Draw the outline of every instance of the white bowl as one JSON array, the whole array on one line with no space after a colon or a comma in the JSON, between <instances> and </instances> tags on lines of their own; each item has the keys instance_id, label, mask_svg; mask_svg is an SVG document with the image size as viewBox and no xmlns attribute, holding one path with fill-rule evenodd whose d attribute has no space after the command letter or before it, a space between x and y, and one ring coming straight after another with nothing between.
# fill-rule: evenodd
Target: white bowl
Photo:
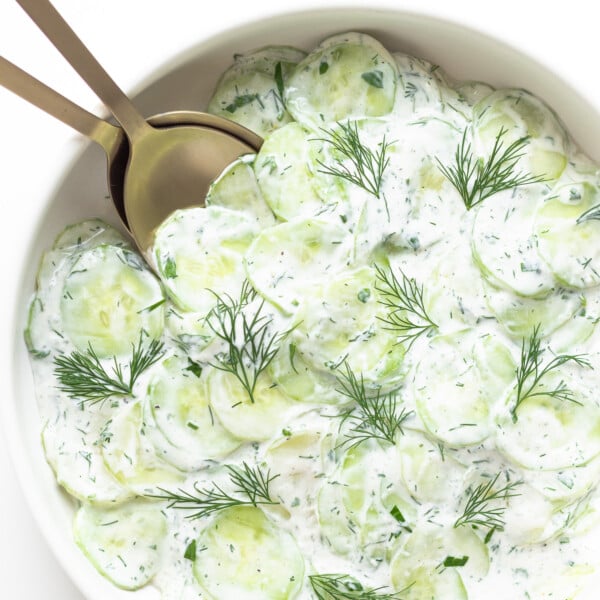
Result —
<instances>
[{"instance_id":1,"label":"white bowl","mask_svg":"<svg viewBox=\"0 0 600 600\"><path fill-rule=\"evenodd\" d=\"M205 106L218 76L229 64L234 53L269 44L288 44L311 50L325 36L338 32L358 30L370 33L391 50L404 51L437 63L455 78L483 80L497 86L525 87L545 100L557 111L582 149L596 159L600 158L600 116L597 109L548 68L503 42L463 26L424 15L383 8L377 9L356 8L298 12L255 21L220 33L204 40L145 78L151 82L136 96L136 103L145 114L152 114L174 109L200 109ZM40 430L28 357L22 337L28 300L32 292L35 273L41 254L65 225L86 217L99 216L113 223L119 223L106 197L104 162L101 150L91 145L72 144L66 154L57 158L61 166L51 186L43 180L39 190L40 203L31 221L17 231L26 253L12 258L15 275L4 295L10 302L10 362L4 362L9 371L2 404L2 417L14 462L31 508L48 542L66 571L89 600L118 600L132 597L131 593L119 591L99 575L74 545L71 535L73 504L58 488L43 456L39 438ZM148 599L158 597L150 587L136 593L135 598Z\"/></svg>"}]
</instances>

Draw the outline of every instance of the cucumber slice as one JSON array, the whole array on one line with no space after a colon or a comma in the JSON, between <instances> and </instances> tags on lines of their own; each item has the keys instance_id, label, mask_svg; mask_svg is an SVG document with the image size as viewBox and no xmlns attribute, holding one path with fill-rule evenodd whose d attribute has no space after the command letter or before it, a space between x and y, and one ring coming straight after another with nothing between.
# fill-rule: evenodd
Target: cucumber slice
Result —
<instances>
[{"instance_id":1,"label":"cucumber slice","mask_svg":"<svg viewBox=\"0 0 600 600\"><path fill-rule=\"evenodd\" d=\"M119 482L133 491L137 495L143 495L157 493L157 488L162 488L182 482L181 474L164 462L157 456L154 448L147 437L143 428L141 403L139 401L121 406L106 423L102 429L100 438L103 458L108 469Z\"/></svg>"},{"instance_id":2,"label":"cucumber slice","mask_svg":"<svg viewBox=\"0 0 600 600\"><path fill-rule=\"evenodd\" d=\"M514 170L537 176L542 176L547 181L557 180L567 165L567 157L570 147L568 135L556 115L543 101L523 89L499 89L488 95L473 107L473 122L474 148L477 155L487 158L501 129L505 129L507 133L502 139L504 149L519 138L528 137L528 142Z\"/></svg>"},{"instance_id":3,"label":"cucumber slice","mask_svg":"<svg viewBox=\"0 0 600 600\"><path fill-rule=\"evenodd\" d=\"M342 270L349 259L349 238L343 227L318 219L300 219L277 225L262 231L256 238L245 254L244 264L248 278L258 293L288 315L295 312L316 282L332 276Z\"/></svg>"},{"instance_id":4,"label":"cucumber slice","mask_svg":"<svg viewBox=\"0 0 600 600\"><path fill-rule=\"evenodd\" d=\"M461 576L481 578L486 575L489 569L489 557L487 548L474 531L466 528L441 527L436 525L424 524L415 529L408 537L405 542L395 553L390 565L393 586L397 589L403 590L403 596L408 600L440 599L449 600L467 600L468 596ZM444 566L445 561L452 558L466 560L465 565L458 567Z\"/></svg>"},{"instance_id":5,"label":"cucumber slice","mask_svg":"<svg viewBox=\"0 0 600 600\"><path fill-rule=\"evenodd\" d=\"M293 536L271 523L260 509L251 507L240 507L224 510L199 534L196 545L197 552L193 567L195 576L199 584L208 597L214 600L229 598L239 600L291 600L297 597L303 585L304 577L304 561Z\"/></svg>"},{"instance_id":6,"label":"cucumber slice","mask_svg":"<svg viewBox=\"0 0 600 600\"><path fill-rule=\"evenodd\" d=\"M249 129L264 137L292 120L283 102L283 89L294 66L307 55L302 51L288 46L271 46L248 53L235 56L235 62L221 77L208 104L208 112L225 117L243 125Z\"/></svg>"},{"instance_id":7,"label":"cucumber slice","mask_svg":"<svg viewBox=\"0 0 600 600\"><path fill-rule=\"evenodd\" d=\"M442 441L453 446L463 446L479 444L493 432L491 413L492 405L513 381L516 366L508 349L498 340L488 336L484 342L481 338L475 346L473 337L467 334L456 334L447 336L439 336L430 341L427 351L415 369L415 377L412 384L418 413L430 433Z\"/></svg>"},{"instance_id":8,"label":"cucumber slice","mask_svg":"<svg viewBox=\"0 0 600 600\"><path fill-rule=\"evenodd\" d=\"M108 411L100 412L89 415L73 407L60 412L55 419L46 422L42 431L42 444L46 459L53 471L57 482L71 495L82 501L99 505L115 505L126 501L134 496L133 491L119 482L107 467L102 454L102 426L109 417Z\"/></svg>"},{"instance_id":9,"label":"cucumber slice","mask_svg":"<svg viewBox=\"0 0 600 600\"><path fill-rule=\"evenodd\" d=\"M498 193L479 206L472 230L472 248L475 261L484 276L494 285L514 292L519 295L529 297L545 297L556 285L553 274L539 255L537 239L533 228L536 209L542 200L542 196L536 192L533 186Z\"/></svg>"},{"instance_id":10,"label":"cucumber slice","mask_svg":"<svg viewBox=\"0 0 600 600\"><path fill-rule=\"evenodd\" d=\"M365 443L347 450L339 469L333 473L331 479L324 482L318 496L318 518L325 541L335 553L345 557L354 554L367 557L374 564L389 558L390 536L400 529L398 521L382 503L380 494L383 479L389 484L383 465L389 464L390 460L389 452L373 443ZM416 511L414 504L410 507L401 505L407 516L412 519Z\"/></svg>"},{"instance_id":11,"label":"cucumber slice","mask_svg":"<svg viewBox=\"0 0 600 600\"><path fill-rule=\"evenodd\" d=\"M384 309L378 300L379 292L375 289L376 283L375 270L369 267L362 267L337 275L331 274L328 282L317 287L298 312L296 318L297 325L291 335L299 353L309 366L317 370L332 373L345 361L354 373L361 373L365 382L387 390L397 387L404 376L402 370L405 348L397 342L397 334L384 328L379 319L384 315Z\"/></svg>"},{"instance_id":12,"label":"cucumber slice","mask_svg":"<svg viewBox=\"0 0 600 600\"><path fill-rule=\"evenodd\" d=\"M35 358L43 358L49 355L53 346L50 340L46 334L48 324L45 317L44 303L42 299L43 294L35 293L30 302L27 317L27 324L24 333L24 339L29 354Z\"/></svg>"},{"instance_id":13,"label":"cucumber slice","mask_svg":"<svg viewBox=\"0 0 600 600\"><path fill-rule=\"evenodd\" d=\"M295 343L283 345L273 360L269 368L271 374L274 380L285 393L295 401L316 404L328 404L335 405L348 403L348 398L336 391L337 381L333 374L322 371L318 371L311 367L298 351Z\"/></svg>"},{"instance_id":14,"label":"cucumber slice","mask_svg":"<svg viewBox=\"0 0 600 600\"><path fill-rule=\"evenodd\" d=\"M331 177L320 173L317 161L323 144L310 132L298 123L291 123L274 133L266 139L257 156L254 165L257 182L266 202L271 210L282 220L288 220L298 217L311 217L336 208L336 203L331 203L331 194L327 194L328 189L340 185Z\"/></svg>"},{"instance_id":15,"label":"cucumber slice","mask_svg":"<svg viewBox=\"0 0 600 600\"><path fill-rule=\"evenodd\" d=\"M204 208L194 207L176 211L163 222L157 230L152 254L159 274L172 299L181 309L207 314L216 302L213 291L221 296L224 292L237 297L244 279L241 259L259 229L250 218L238 212L217 206Z\"/></svg>"},{"instance_id":16,"label":"cucumber slice","mask_svg":"<svg viewBox=\"0 0 600 600\"><path fill-rule=\"evenodd\" d=\"M560 373L556 370L544 380L545 387L534 390L541 395L527 397L519 406L517 413L518 418L515 423L506 408L497 418L497 447L509 460L522 467L535 470L557 470L585 465L600 454L600 416L594 401L595 393L590 390L586 392L577 387L581 373L571 372L566 369L560 369ZM573 390L576 402L564 401L544 394L544 389L554 389L562 382ZM508 395L506 407L514 406L516 391Z\"/></svg>"},{"instance_id":17,"label":"cucumber slice","mask_svg":"<svg viewBox=\"0 0 600 600\"><path fill-rule=\"evenodd\" d=\"M424 297L426 310L432 321L437 324L440 331L447 333L475 326L479 323L481 318L489 315L486 303L480 270L474 264L470 248L461 243L449 247L445 245L437 247L437 263L434 267L424 286Z\"/></svg>"},{"instance_id":18,"label":"cucumber slice","mask_svg":"<svg viewBox=\"0 0 600 600\"><path fill-rule=\"evenodd\" d=\"M561 288L553 288L543 297L523 297L505 289L499 288L484 280L483 286L487 303L493 314L509 335L518 338L527 337L535 325L539 324L542 332L547 335L569 321L575 313L583 309L583 299L581 294Z\"/></svg>"},{"instance_id":19,"label":"cucumber slice","mask_svg":"<svg viewBox=\"0 0 600 600\"><path fill-rule=\"evenodd\" d=\"M464 489L464 482L467 471L465 467L449 454L444 452L441 446L432 442L425 436L415 431L406 430L404 435L400 436L395 446L400 467L401 479L413 498L422 503L427 502L452 506L457 505L458 500L452 490Z\"/></svg>"},{"instance_id":20,"label":"cucumber slice","mask_svg":"<svg viewBox=\"0 0 600 600\"><path fill-rule=\"evenodd\" d=\"M564 523L564 515L557 514L557 506L533 487L527 484L523 483L518 487L517 496L506 499L506 509L503 516L504 524L503 533L512 544L519 546L541 543L556 535Z\"/></svg>"},{"instance_id":21,"label":"cucumber slice","mask_svg":"<svg viewBox=\"0 0 600 600\"><path fill-rule=\"evenodd\" d=\"M209 401L209 394L204 372L199 376L190 369L190 363L177 357L171 357L162 363L159 368L154 370L149 383L145 401L152 416L152 420L167 442L178 450L165 455L165 459L172 461L176 455L175 466L186 471L201 468L208 460L222 459L240 446L241 442L226 430L211 409ZM164 440L157 445L162 449L166 446Z\"/></svg>"},{"instance_id":22,"label":"cucumber slice","mask_svg":"<svg viewBox=\"0 0 600 600\"><path fill-rule=\"evenodd\" d=\"M535 230L539 240L539 252L559 281L567 286L580 289L595 286L600 283L600 250L595 242L600 234L600 223L597 219L578 222L578 218L587 211L600 203L600 191L597 186L590 182L568 184L558 188L553 196L543 203L538 209L535 226Z\"/></svg>"},{"instance_id":23,"label":"cucumber slice","mask_svg":"<svg viewBox=\"0 0 600 600\"><path fill-rule=\"evenodd\" d=\"M524 471L524 479L528 484L554 503L560 505L578 500L587 494L596 484L600 476L600 458L595 458L585 465L557 470L545 471L536 471L530 470Z\"/></svg>"},{"instance_id":24,"label":"cucumber slice","mask_svg":"<svg viewBox=\"0 0 600 600\"><path fill-rule=\"evenodd\" d=\"M127 248L129 247L120 233L99 219L92 219L67 227L57 236L52 249L45 252L41 259L36 278L36 291L30 303L27 326L24 334L27 347L33 357L42 358L50 353L50 348L59 348L65 351L69 351L68 343L65 339L59 306L62 296L64 281L69 274L73 264L84 251L100 246L109 245Z\"/></svg>"},{"instance_id":25,"label":"cucumber slice","mask_svg":"<svg viewBox=\"0 0 600 600\"><path fill-rule=\"evenodd\" d=\"M89 219L81 222L69 225L58 235L53 245L53 250L59 250L64 251L69 254L77 253L84 250L101 245L120 246L128 248L131 247L125 240L122 234L110 225L100 219Z\"/></svg>"},{"instance_id":26,"label":"cucumber slice","mask_svg":"<svg viewBox=\"0 0 600 600\"><path fill-rule=\"evenodd\" d=\"M477 81L459 81L454 87L460 97L468 106L472 107L486 98L494 91L493 87L486 83Z\"/></svg>"},{"instance_id":27,"label":"cucumber slice","mask_svg":"<svg viewBox=\"0 0 600 600\"><path fill-rule=\"evenodd\" d=\"M164 297L160 285L138 256L129 250L114 246L98 246L82 253L74 263L64 283L60 307L62 323L65 333L79 351L84 352L91 346L99 357L118 356L130 353L132 346L138 343L142 330L151 338L160 338L164 324Z\"/></svg>"},{"instance_id":28,"label":"cucumber slice","mask_svg":"<svg viewBox=\"0 0 600 600\"><path fill-rule=\"evenodd\" d=\"M85 504L76 513L74 523L74 536L77 544L99 573L119 587L128 590L137 590L149 583L157 572L160 566L161 551L167 534L166 520L159 507L139 501L129 503L113 508L100 508Z\"/></svg>"},{"instance_id":29,"label":"cucumber slice","mask_svg":"<svg viewBox=\"0 0 600 600\"><path fill-rule=\"evenodd\" d=\"M368 35L357 33L334 35L326 39L301 62L295 68L288 81L285 92L285 100L288 110L297 121L315 127L349 118L386 115L393 109L396 91L397 69L394 59L378 41Z\"/></svg>"},{"instance_id":30,"label":"cucumber slice","mask_svg":"<svg viewBox=\"0 0 600 600\"><path fill-rule=\"evenodd\" d=\"M241 440L254 441L266 440L279 433L295 410L294 404L272 380L266 373L261 374L258 379L254 393L254 402L250 401L248 394L236 377L229 372L213 369L209 375L207 381L210 404L213 412L230 434Z\"/></svg>"},{"instance_id":31,"label":"cucumber slice","mask_svg":"<svg viewBox=\"0 0 600 600\"><path fill-rule=\"evenodd\" d=\"M291 431L287 431L285 437L280 437L270 444L265 453L265 459L273 473L279 474L277 478L272 481L271 486L274 497L279 498L289 514L307 524L315 522L314 503L320 486L324 466L322 457L323 451L327 448L323 438L327 433L311 427L303 427Z\"/></svg>"},{"instance_id":32,"label":"cucumber slice","mask_svg":"<svg viewBox=\"0 0 600 600\"><path fill-rule=\"evenodd\" d=\"M274 225L276 221L274 216L262 195L255 175L253 165L257 155L246 155L239 158L229 165L211 185L206 196L206 206L219 206L241 212L255 221L260 228Z\"/></svg>"},{"instance_id":33,"label":"cucumber slice","mask_svg":"<svg viewBox=\"0 0 600 600\"><path fill-rule=\"evenodd\" d=\"M393 113L405 118L411 118L420 113L437 113L442 112L442 94L438 80L434 74L435 70L433 65L425 60L398 52L393 54L398 70L398 79L395 103Z\"/></svg>"},{"instance_id":34,"label":"cucumber slice","mask_svg":"<svg viewBox=\"0 0 600 600\"><path fill-rule=\"evenodd\" d=\"M210 329L206 323L206 315L201 313L185 311L176 309L173 305L169 305L166 310L165 323L166 321L166 333L170 335L177 347L184 353L188 355L193 359L197 359L200 353L211 343L214 338L214 332Z\"/></svg>"}]
</instances>

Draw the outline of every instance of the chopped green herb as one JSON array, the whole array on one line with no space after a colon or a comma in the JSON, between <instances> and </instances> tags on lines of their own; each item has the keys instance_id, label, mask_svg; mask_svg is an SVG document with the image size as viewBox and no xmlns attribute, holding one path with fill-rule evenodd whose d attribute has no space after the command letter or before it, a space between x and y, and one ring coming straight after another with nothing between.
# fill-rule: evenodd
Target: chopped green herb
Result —
<instances>
[{"instance_id":1,"label":"chopped green herb","mask_svg":"<svg viewBox=\"0 0 600 600\"><path fill-rule=\"evenodd\" d=\"M166 279L171 279L177 277L177 268L175 260L170 257L169 256L165 262L163 273Z\"/></svg>"},{"instance_id":2,"label":"chopped green herb","mask_svg":"<svg viewBox=\"0 0 600 600\"><path fill-rule=\"evenodd\" d=\"M384 85L383 82L383 72L379 70L374 70L372 71L366 72L361 75L362 79L368 84L376 88L382 89Z\"/></svg>"},{"instance_id":3,"label":"chopped green herb","mask_svg":"<svg viewBox=\"0 0 600 600\"><path fill-rule=\"evenodd\" d=\"M189 371L199 379L202 375L203 370L200 364L197 362L188 357L188 366L184 369L185 371Z\"/></svg>"},{"instance_id":4,"label":"chopped green herb","mask_svg":"<svg viewBox=\"0 0 600 600\"><path fill-rule=\"evenodd\" d=\"M186 549L184 554L184 558L193 562L196 560L196 540L192 540L188 545Z\"/></svg>"}]
</instances>

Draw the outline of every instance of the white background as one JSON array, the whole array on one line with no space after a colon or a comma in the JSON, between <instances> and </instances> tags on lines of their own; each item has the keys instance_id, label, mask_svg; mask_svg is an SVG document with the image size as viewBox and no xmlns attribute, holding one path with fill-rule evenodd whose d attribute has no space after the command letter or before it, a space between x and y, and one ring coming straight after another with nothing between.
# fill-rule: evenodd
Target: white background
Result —
<instances>
[{"instance_id":1,"label":"white background","mask_svg":"<svg viewBox=\"0 0 600 600\"><path fill-rule=\"evenodd\" d=\"M130 89L156 65L215 31L274 12L312 7L362 5L358 2L329 0L318 2L295 0L223 0L213 3L208 0L55 0L55 4L105 67L123 88ZM549 64L600 108L600 71L597 66L600 43L595 4L587 0L552 1L508 0L493 2L470 0L397 0L385 2L362 2L363 6L378 4L432 14L478 28L525 50L543 63ZM1 272L6 273L11 267L11 248L18 248L19 233L26 226L18 209L37 178L51 179L59 163L62 148L81 142L65 127L0 88L0 205L6 214L1 219ZM83 600L83 596L70 582L51 553L31 514L8 451L12 433L7 427L0 441L0 598L8 600ZM14 0L0 0L0 53L91 110L97 109L98 102L24 14ZM42 147L47 155L41 156L33 132L38 130L54 141L56 152L48 152L48 145ZM9 336L12 324L2 323L2 338ZM34 163L35 171L30 171L28 165Z\"/></svg>"}]
</instances>

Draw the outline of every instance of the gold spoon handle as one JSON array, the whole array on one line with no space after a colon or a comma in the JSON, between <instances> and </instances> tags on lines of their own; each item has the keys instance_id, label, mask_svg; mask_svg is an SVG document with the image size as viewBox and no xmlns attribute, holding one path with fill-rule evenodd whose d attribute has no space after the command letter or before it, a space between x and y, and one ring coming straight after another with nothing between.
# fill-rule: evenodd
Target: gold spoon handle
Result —
<instances>
[{"instance_id":1,"label":"gold spoon handle","mask_svg":"<svg viewBox=\"0 0 600 600\"><path fill-rule=\"evenodd\" d=\"M122 126L130 139L142 134L150 127L121 89L115 83L54 7L48 0L17 0L18 3L81 77L109 109Z\"/></svg>"},{"instance_id":2,"label":"gold spoon handle","mask_svg":"<svg viewBox=\"0 0 600 600\"><path fill-rule=\"evenodd\" d=\"M111 153L118 139L123 135L121 129L97 117L69 100L44 84L0 55L0 84L9 90L102 146L107 153Z\"/></svg>"}]
</instances>

